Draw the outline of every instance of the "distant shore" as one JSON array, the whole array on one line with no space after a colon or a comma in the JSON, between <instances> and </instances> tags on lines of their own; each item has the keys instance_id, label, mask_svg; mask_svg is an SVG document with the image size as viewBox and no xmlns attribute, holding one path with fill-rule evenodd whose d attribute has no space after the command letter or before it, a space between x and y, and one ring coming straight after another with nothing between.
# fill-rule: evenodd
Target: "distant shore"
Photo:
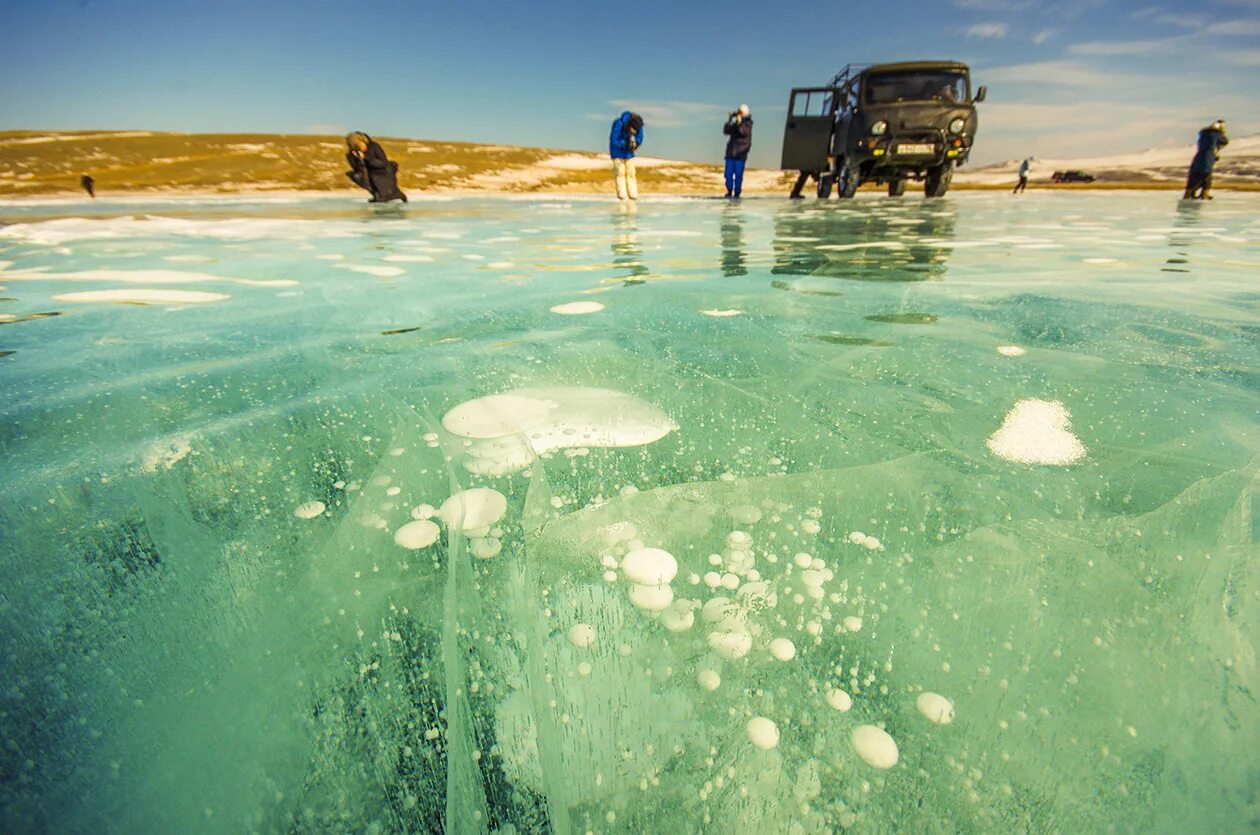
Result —
<instances>
[{"instance_id":1,"label":"distant shore","mask_svg":"<svg viewBox=\"0 0 1260 835\"><path fill-rule=\"evenodd\" d=\"M259 134L186 134L139 131L86 131L68 132L0 131L0 198L87 198L79 184L81 174L93 176L98 196L188 196L365 195L347 184L344 140L339 136ZM404 191L437 196L534 195L613 196L613 186L608 155L596 152L381 137L380 141L400 167L399 182ZM724 191L721 165L640 156L637 160L639 187L644 194L719 198ZM1181 191L1182 183L1170 168L1155 176L1098 170L1098 182L1060 185L1034 177L1028 190L1100 191L1105 190ZM951 191L1008 191L1016 180L999 167L959 169ZM788 195L797 172L749 167L743 188L746 195ZM1260 191L1260 178L1220 176L1217 191ZM861 190L879 193L886 187L870 184ZM922 192L917 182L909 184L908 193Z\"/></svg>"}]
</instances>

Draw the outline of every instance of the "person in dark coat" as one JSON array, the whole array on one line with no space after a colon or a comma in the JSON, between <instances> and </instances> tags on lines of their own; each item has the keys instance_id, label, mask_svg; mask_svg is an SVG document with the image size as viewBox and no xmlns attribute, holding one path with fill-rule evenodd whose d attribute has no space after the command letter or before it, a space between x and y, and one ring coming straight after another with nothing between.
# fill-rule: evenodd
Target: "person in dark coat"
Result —
<instances>
[{"instance_id":1,"label":"person in dark coat","mask_svg":"<svg viewBox=\"0 0 1260 835\"><path fill-rule=\"evenodd\" d=\"M389 160L381 146L367 135L360 132L352 132L346 137L348 149L346 158L352 170L345 172L352 182L370 192L372 196L369 202L387 202L395 200L407 201L407 197L399 188L397 184L398 163Z\"/></svg>"},{"instance_id":2,"label":"person in dark coat","mask_svg":"<svg viewBox=\"0 0 1260 835\"><path fill-rule=\"evenodd\" d=\"M88 193L90 197L95 198L94 187L95 183L94 178L87 174L82 174L80 180L81 187Z\"/></svg>"},{"instance_id":3,"label":"person in dark coat","mask_svg":"<svg viewBox=\"0 0 1260 835\"><path fill-rule=\"evenodd\" d=\"M1186 188L1183 199L1195 199L1206 200L1211 199L1212 174L1221 149L1229 143L1225 133L1224 120L1218 120L1200 130L1198 137L1197 150L1189 169Z\"/></svg>"},{"instance_id":4,"label":"person in dark coat","mask_svg":"<svg viewBox=\"0 0 1260 835\"><path fill-rule=\"evenodd\" d=\"M741 196L743 178L747 157L750 150L753 124L748 105L742 104L737 111L731 113L723 129L724 134L728 136L725 154L725 182L727 198L737 198Z\"/></svg>"}]
</instances>

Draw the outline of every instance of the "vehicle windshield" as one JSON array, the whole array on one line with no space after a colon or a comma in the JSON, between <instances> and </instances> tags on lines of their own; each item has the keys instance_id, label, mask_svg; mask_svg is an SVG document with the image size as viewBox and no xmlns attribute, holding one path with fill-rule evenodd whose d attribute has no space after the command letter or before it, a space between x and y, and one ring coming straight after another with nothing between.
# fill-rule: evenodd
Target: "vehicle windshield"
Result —
<instances>
[{"instance_id":1,"label":"vehicle windshield","mask_svg":"<svg viewBox=\"0 0 1260 835\"><path fill-rule=\"evenodd\" d=\"M969 97L966 75L961 72L949 70L934 71L919 71L876 73L868 75L865 82L866 102L871 104L890 103L901 101L967 101Z\"/></svg>"}]
</instances>

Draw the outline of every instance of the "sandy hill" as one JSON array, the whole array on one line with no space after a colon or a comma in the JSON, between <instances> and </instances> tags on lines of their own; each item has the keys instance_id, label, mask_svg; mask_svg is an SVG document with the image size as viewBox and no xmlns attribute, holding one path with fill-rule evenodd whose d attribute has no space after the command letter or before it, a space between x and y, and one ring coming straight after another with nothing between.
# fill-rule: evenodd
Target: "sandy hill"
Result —
<instances>
[{"instance_id":1,"label":"sandy hill","mask_svg":"<svg viewBox=\"0 0 1260 835\"><path fill-rule=\"evenodd\" d=\"M173 190L208 191L344 190L354 188L346 178L345 145L341 136L250 134L187 134L138 131L112 132L52 132L0 131L0 195L34 195L79 192L79 174L91 173L100 193ZM426 191L567 192L612 193L610 164L606 154L483 144L377 137L392 159L399 161L401 187ZM723 190L720 166L638 157L640 187L655 192L715 194ZM746 191L787 191L792 177L782 171L748 170Z\"/></svg>"},{"instance_id":2,"label":"sandy hill","mask_svg":"<svg viewBox=\"0 0 1260 835\"><path fill-rule=\"evenodd\" d=\"M1189 164L1195 153L1195 144L1151 149L1135 153L1075 159L1035 159L1031 174L1031 182L1049 181L1054 171L1078 170L1093 174L1100 183L1166 183L1170 185L1184 183ZM1223 150L1215 172L1215 180L1220 185L1260 184L1260 134L1243 137L1231 138L1230 144ZM954 181L961 184L1013 183L1016 179L1020 160L1012 160L984 167L959 169Z\"/></svg>"}]
</instances>

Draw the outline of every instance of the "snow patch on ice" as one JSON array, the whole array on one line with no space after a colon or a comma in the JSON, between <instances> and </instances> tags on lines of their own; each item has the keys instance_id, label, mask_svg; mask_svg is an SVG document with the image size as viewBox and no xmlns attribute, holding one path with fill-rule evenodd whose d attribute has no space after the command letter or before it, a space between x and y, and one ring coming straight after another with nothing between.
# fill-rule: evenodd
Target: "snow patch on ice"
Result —
<instances>
[{"instance_id":1,"label":"snow patch on ice","mask_svg":"<svg viewBox=\"0 0 1260 835\"><path fill-rule=\"evenodd\" d=\"M988 448L996 455L1010 461L1021 463L1056 465L1068 465L1084 457L1085 449L1082 443L1070 430L1070 414L1061 402L1033 399L1020 400L1007 415L1002 425L987 441Z\"/></svg>"}]
</instances>

